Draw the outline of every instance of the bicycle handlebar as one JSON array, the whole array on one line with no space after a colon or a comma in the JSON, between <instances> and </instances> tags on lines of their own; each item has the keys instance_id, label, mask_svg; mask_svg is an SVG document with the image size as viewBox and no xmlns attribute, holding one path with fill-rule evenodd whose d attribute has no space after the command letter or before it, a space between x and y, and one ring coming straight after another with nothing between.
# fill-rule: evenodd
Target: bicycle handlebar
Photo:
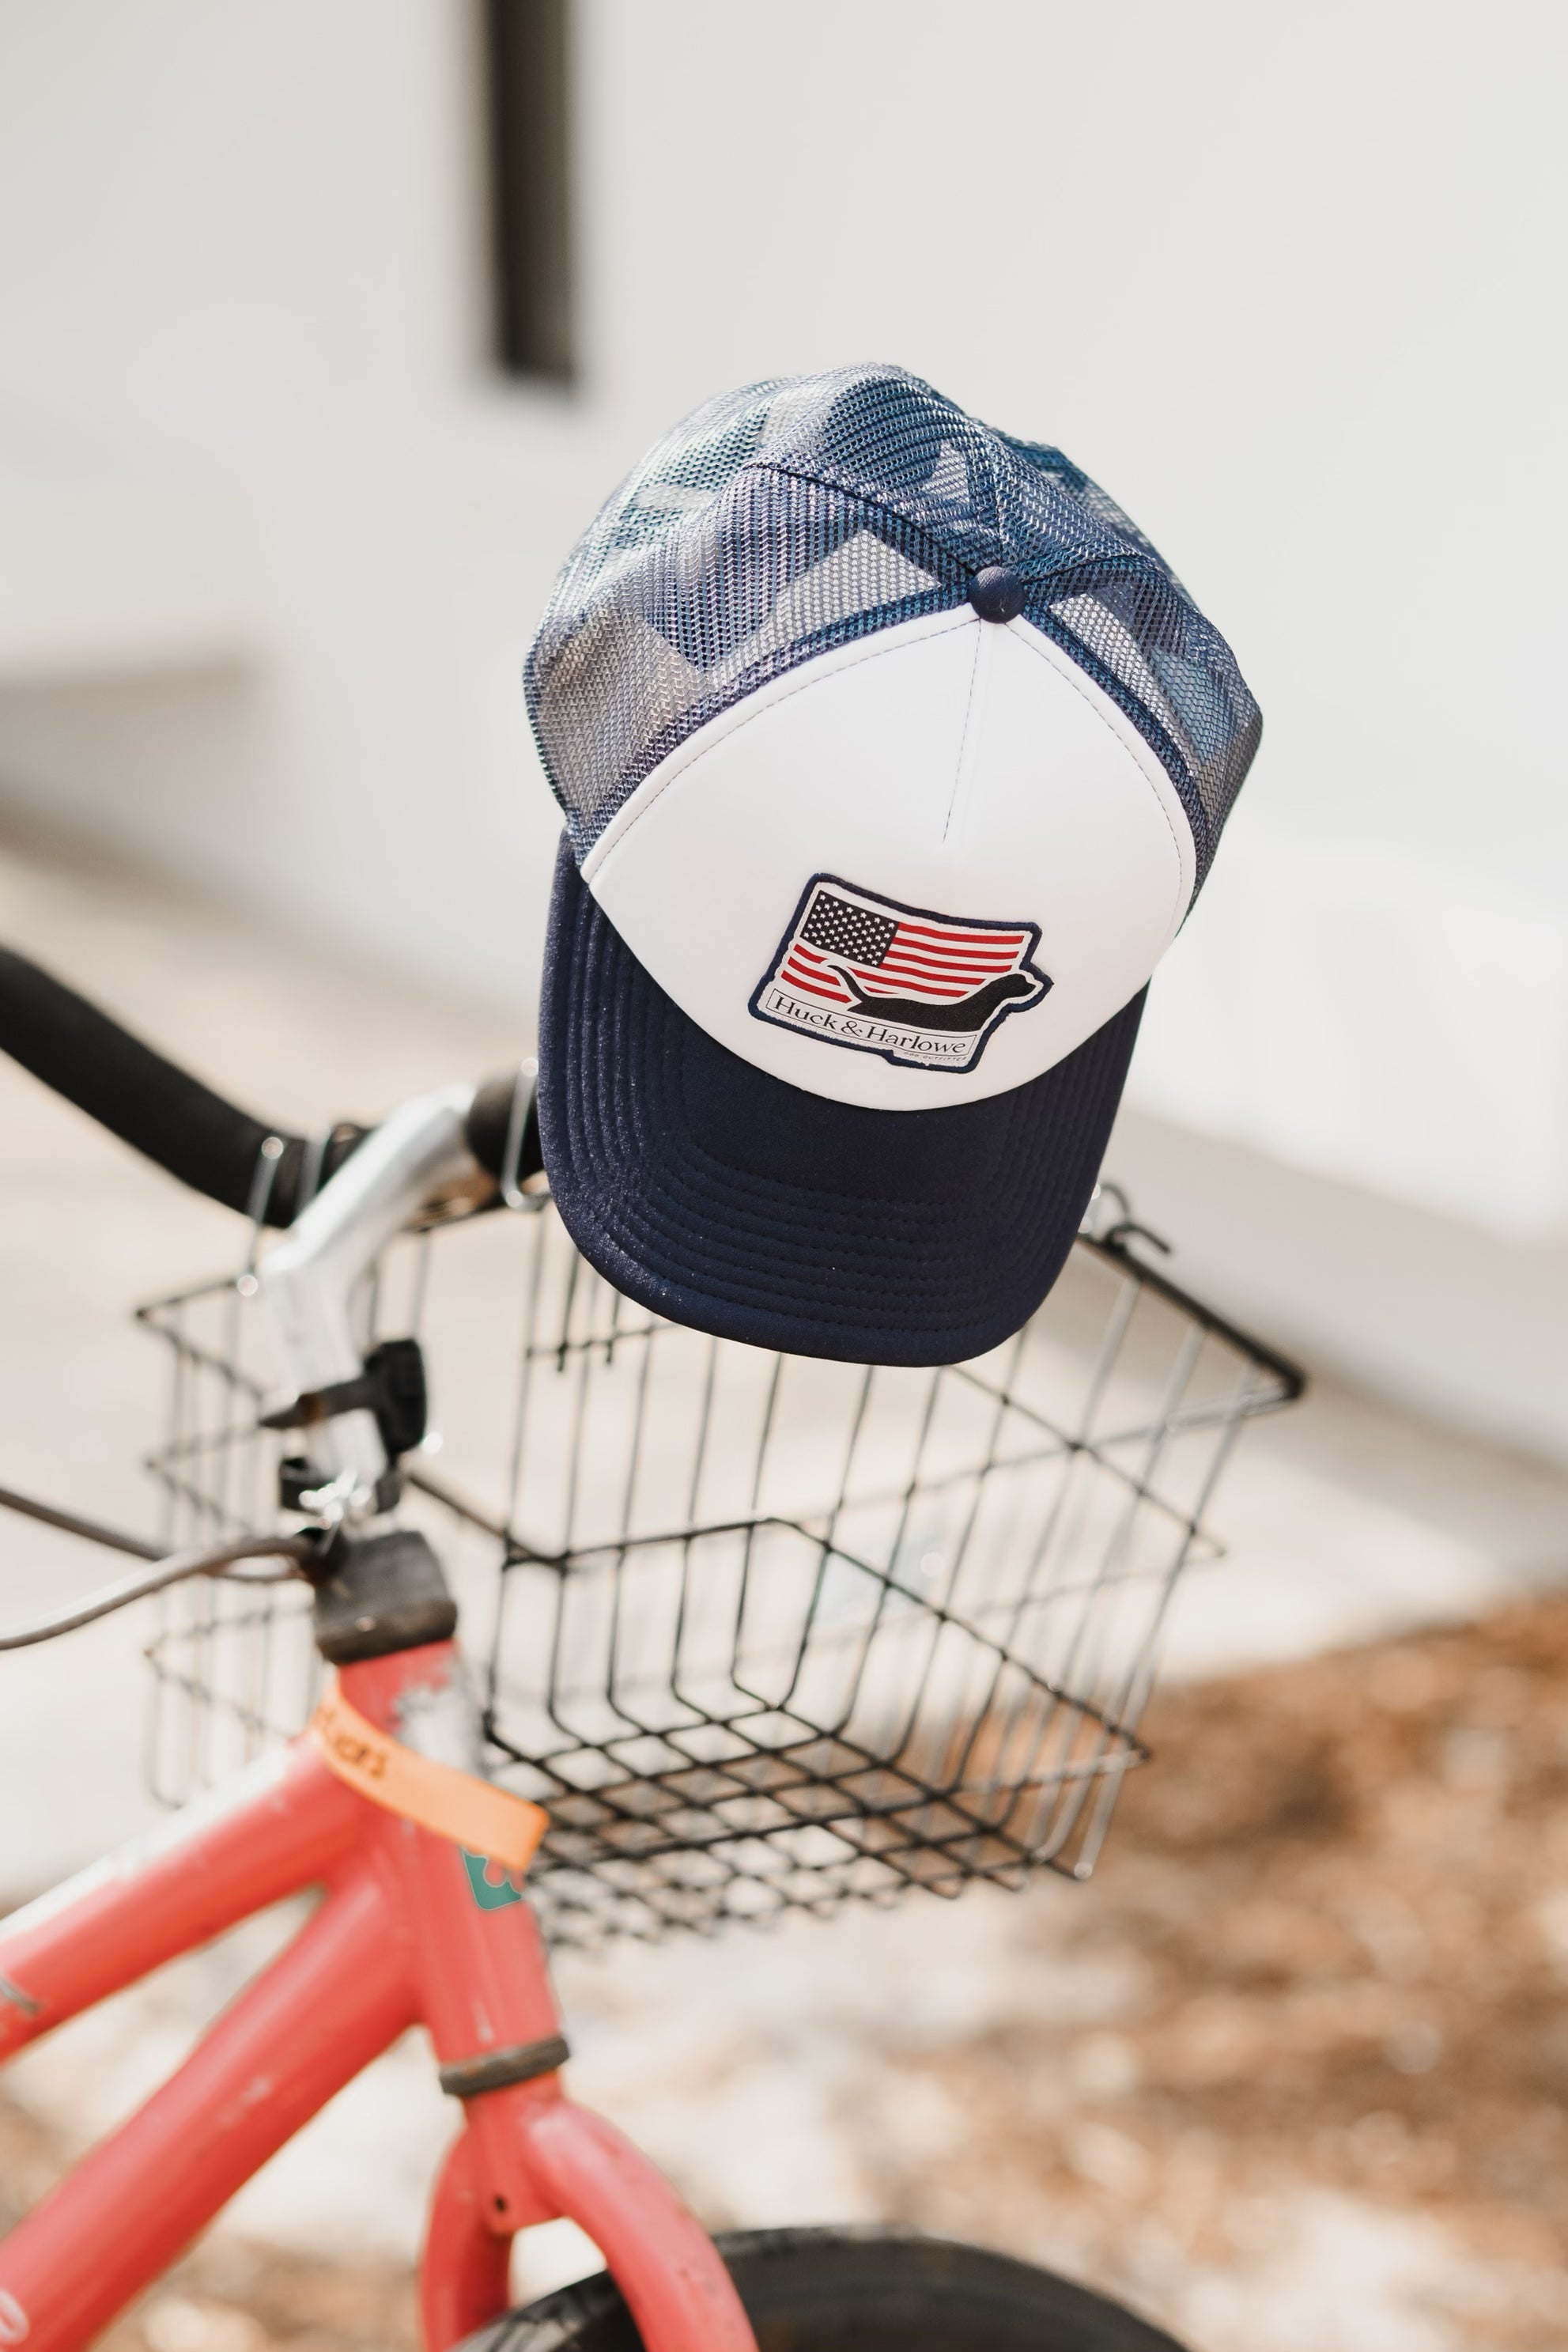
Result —
<instances>
[{"instance_id":1,"label":"bicycle handlebar","mask_svg":"<svg viewBox=\"0 0 1568 2352\"><path fill-rule=\"evenodd\" d=\"M262 1144L275 1135L284 1144L260 1212L267 1225L287 1228L316 1189L349 1158L370 1130L353 1122L340 1122L322 1146L257 1119L174 1064L78 992L14 950L0 949L0 1048L58 1094L187 1185L242 1214L253 1210ZM468 1146L482 1169L499 1177L506 1154L516 1082L509 1076L479 1087L466 1123ZM535 1117L529 1109L517 1174L520 1181L542 1166Z\"/></svg>"}]
</instances>

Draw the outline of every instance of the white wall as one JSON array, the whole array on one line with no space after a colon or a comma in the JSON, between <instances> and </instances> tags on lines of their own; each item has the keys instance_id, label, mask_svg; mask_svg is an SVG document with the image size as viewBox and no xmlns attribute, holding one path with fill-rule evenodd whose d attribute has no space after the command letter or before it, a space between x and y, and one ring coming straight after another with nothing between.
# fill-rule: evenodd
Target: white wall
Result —
<instances>
[{"instance_id":1,"label":"white wall","mask_svg":"<svg viewBox=\"0 0 1568 2352\"><path fill-rule=\"evenodd\" d=\"M1061 443L1140 519L1232 641L1266 711L1265 746L1212 884L1158 988L1134 1089L1161 1117L1528 1246L1568 1228L1568 813L1555 719L1562 585L1561 9L1384 1L1308 11L1135 0L1113 12L1009 0L973 12L920 0L582 0L579 82L584 384L573 396L500 387L484 368L484 241L473 12L460 0L278 0L263 11L176 0L26 0L0 16L0 522L21 516L0 559L0 802L247 898L363 953L528 1012L553 817L528 743L516 674L532 623L570 538L646 440L694 401L731 382L865 355L898 358L996 422ZM103 519L97 554L65 528L84 501ZM50 624L28 629L30 580L48 580ZM73 646L69 572L83 582Z\"/></svg>"}]
</instances>

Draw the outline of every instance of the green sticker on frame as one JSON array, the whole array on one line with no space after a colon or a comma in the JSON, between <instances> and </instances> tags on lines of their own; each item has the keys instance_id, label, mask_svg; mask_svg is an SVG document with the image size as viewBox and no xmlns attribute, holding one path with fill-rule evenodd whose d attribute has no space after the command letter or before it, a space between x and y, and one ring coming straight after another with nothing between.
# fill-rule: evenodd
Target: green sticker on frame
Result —
<instances>
[{"instance_id":1,"label":"green sticker on frame","mask_svg":"<svg viewBox=\"0 0 1568 2352\"><path fill-rule=\"evenodd\" d=\"M486 1874L490 1865L489 1858L465 1849L460 1849L475 1901L482 1910L492 1911L523 1900L522 1891L506 1877L498 1885L490 1882Z\"/></svg>"}]
</instances>

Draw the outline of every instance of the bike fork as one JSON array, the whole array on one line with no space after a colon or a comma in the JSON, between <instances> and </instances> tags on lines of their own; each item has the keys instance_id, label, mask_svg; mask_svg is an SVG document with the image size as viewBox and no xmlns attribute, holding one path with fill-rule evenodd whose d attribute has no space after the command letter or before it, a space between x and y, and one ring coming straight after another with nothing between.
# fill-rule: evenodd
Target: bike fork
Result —
<instances>
[{"instance_id":1,"label":"bike fork","mask_svg":"<svg viewBox=\"0 0 1568 2352\"><path fill-rule=\"evenodd\" d=\"M387 1815L381 1832L385 1863L398 1888L397 1911L411 1927L419 2011L431 2034L444 2088L464 2101L466 2127L448 2155L434 2192L422 2269L423 2317L428 2352L443 2352L505 2309L509 2244L517 2231L557 2217L574 2221L602 2252L650 2352L755 2352L754 2336L728 2273L706 2235L654 2168L606 2121L566 2098L559 2077L566 2049L538 1923L518 1888L490 1885L482 1861L406 1821ZM429 1676L422 1693L428 1701L443 1671L456 1674L456 1654L444 1646L343 1670L343 1696L382 1728L395 1729L411 1672Z\"/></svg>"}]
</instances>

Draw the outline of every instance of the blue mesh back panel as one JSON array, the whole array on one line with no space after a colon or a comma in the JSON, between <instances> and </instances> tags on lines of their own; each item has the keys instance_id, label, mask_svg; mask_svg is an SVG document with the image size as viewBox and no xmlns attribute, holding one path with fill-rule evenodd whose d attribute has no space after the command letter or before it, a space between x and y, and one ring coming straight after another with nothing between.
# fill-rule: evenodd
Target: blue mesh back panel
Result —
<instances>
[{"instance_id":1,"label":"blue mesh back panel","mask_svg":"<svg viewBox=\"0 0 1568 2352\"><path fill-rule=\"evenodd\" d=\"M1165 764L1192 823L1200 885L1258 744L1261 717L1229 651L1157 551L1108 496L1056 449L998 434L897 367L865 365L746 387L707 403L657 444L601 509L564 566L527 665L528 702L544 762L580 858L651 770L695 730L768 680L852 638L963 603L973 574L992 564L1011 565L1026 583L1025 616L1065 650L1126 713Z\"/></svg>"}]
</instances>

